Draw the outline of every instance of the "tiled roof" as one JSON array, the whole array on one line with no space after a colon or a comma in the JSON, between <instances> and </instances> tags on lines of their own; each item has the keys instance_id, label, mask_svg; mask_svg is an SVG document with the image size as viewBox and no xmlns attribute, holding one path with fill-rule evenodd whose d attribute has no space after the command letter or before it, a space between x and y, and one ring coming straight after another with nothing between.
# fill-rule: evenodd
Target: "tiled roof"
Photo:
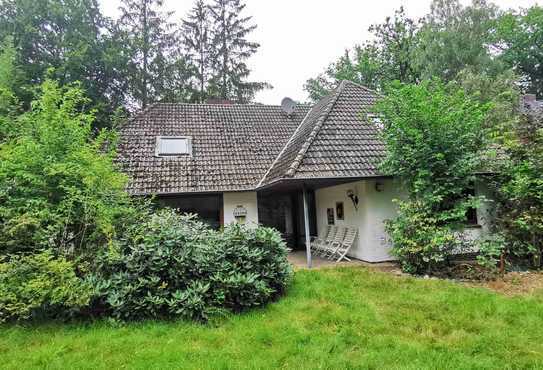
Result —
<instances>
[{"instance_id":1,"label":"tiled roof","mask_svg":"<svg viewBox=\"0 0 543 370\"><path fill-rule=\"evenodd\" d=\"M292 116L287 116L279 106L257 105L164 104L155 104L128 121L121 129L117 160L121 168L131 179L128 190L131 194L154 194L245 190L254 189L309 110L307 105L298 105ZM192 140L192 156L172 158L155 156L156 136L190 136Z\"/></svg>"},{"instance_id":2,"label":"tiled roof","mask_svg":"<svg viewBox=\"0 0 543 370\"><path fill-rule=\"evenodd\" d=\"M299 178L371 177L380 175L377 166L386 154L385 146L379 138L378 128L375 123L368 121L368 113L378 97L374 92L354 83L347 81L343 81L335 92L321 100L308 115L269 170L261 184L266 185L282 179Z\"/></svg>"},{"instance_id":3,"label":"tiled roof","mask_svg":"<svg viewBox=\"0 0 543 370\"><path fill-rule=\"evenodd\" d=\"M378 97L372 91L351 82L343 81L335 92L324 98L310 110L307 106L299 105L292 116L285 115L279 106L253 105L165 104L153 105L130 121L121 129L121 138L118 149L118 162L131 179L128 191L133 194L155 194L252 190L272 184L277 181L291 179L344 177L348 178L380 176L377 167L385 153L385 148L378 136L378 127L367 119L367 114ZM156 136L192 136L192 156L172 158L155 156Z\"/></svg>"}]
</instances>

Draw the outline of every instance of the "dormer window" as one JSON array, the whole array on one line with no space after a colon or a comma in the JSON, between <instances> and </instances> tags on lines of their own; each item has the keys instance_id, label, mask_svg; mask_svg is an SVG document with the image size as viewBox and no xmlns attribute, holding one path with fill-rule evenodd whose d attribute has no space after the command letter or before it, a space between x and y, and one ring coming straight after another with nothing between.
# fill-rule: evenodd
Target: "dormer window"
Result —
<instances>
[{"instance_id":1,"label":"dormer window","mask_svg":"<svg viewBox=\"0 0 543 370\"><path fill-rule=\"evenodd\" d=\"M162 157L173 157L191 155L191 138L186 136L158 136L156 139L156 146L155 155Z\"/></svg>"}]
</instances>

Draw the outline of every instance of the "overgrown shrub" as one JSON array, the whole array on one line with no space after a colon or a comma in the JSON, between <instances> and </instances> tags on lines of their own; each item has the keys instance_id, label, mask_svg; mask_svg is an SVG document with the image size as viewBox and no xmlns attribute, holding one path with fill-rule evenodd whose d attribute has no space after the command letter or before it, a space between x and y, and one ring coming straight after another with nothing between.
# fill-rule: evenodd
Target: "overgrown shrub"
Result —
<instances>
[{"instance_id":1,"label":"overgrown shrub","mask_svg":"<svg viewBox=\"0 0 543 370\"><path fill-rule=\"evenodd\" d=\"M55 82L47 81L42 84L37 100L32 103L32 109L19 115L5 116L2 122L6 141L0 143L0 253L24 253L45 248L59 250L80 255L90 250L90 254L113 239L117 230L122 229L134 210L131 199L125 191L127 178L115 168L113 161L114 155L111 144L115 137L106 132L92 133L91 124L94 118L92 114L83 113L81 108L87 101L77 87L61 87Z\"/></svg>"},{"instance_id":2,"label":"overgrown shrub","mask_svg":"<svg viewBox=\"0 0 543 370\"><path fill-rule=\"evenodd\" d=\"M499 173L495 178L493 183L498 205L497 214L497 226L506 241L503 250L503 257L510 263L542 268L543 242L543 109L533 107L529 109L522 109L517 121L503 129L499 138L500 143L505 150L507 160Z\"/></svg>"},{"instance_id":3,"label":"overgrown shrub","mask_svg":"<svg viewBox=\"0 0 543 370\"><path fill-rule=\"evenodd\" d=\"M490 106L479 102L455 84L445 84L436 79L415 84L392 83L389 87L386 95L376 106L377 112L381 115L383 124L382 136L387 147L387 155L381 167L388 174L399 178L408 198L400 203L399 217L388 222L387 227L393 243L393 252L406 270L412 273L431 273L434 268L446 261L453 251L458 251L465 242L458 231L464 226L468 209L477 206L482 199L467 193L473 187L481 164L481 149L485 147L483 124Z\"/></svg>"},{"instance_id":4,"label":"overgrown shrub","mask_svg":"<svg viewBox=\"0 0 543 370\"><path fill-rule=\"evenodd\" d=\"M95 308L120 319L161 318L179 317L197 320L205 320L212 314L222 310L241 311L248 308L262 305L278 297L285 289L291 274L290 266L286 258L286 247L278 232L272 229L260 227L253 230L237 225L227 226L223 232L211 230L203 223L190 216L181 216L170 210L163 210L150 216L148 222L133 227L127 232L128 237L120 241L99 259L97 270L88 280L95 288L96 297Z\"/></svg>"},{"instance_id":5,"label":"overgrown shrub","mask_svg":"<svg viewBox=\"0 0 543 370\"><path fill-rule=\"evenodd\" d=\"M488 237L480 240L479 240L477 244L477 248L478 252L477 259L478 264L487 270L491 275L497 273L500 261L505 249L506 244L505 239L502 235L496 233Z\"/></svg>"},{"instance_id":6,"label":"overgrown shrub","mask_svg":"<svg viewBox=\"0 0 543 370\"><path fill-rule=\"evenodd\" d=\"M443 224L422 202L398 201L398 218L386 222L386 230L394 242L392 253L398 258L404 271L411 273L429 273L443 265L452 253L463 249L462 241L450 226Z\"/></svg>"},{"instance_id":7,"label":"overgrown shrub","mask_svg":"<svg viewBox=\"0 0 543 370\"><path fill-rule=\"evenodd\" d=\"M74 264L61 257L54 257L50 250L26 256L5 256L0 258L0 322L11 320L20 320L33 318L54 317L66 316L76 312L89 304L92 290L89 286L76 276Z\"/></svg>"}]
</instances>

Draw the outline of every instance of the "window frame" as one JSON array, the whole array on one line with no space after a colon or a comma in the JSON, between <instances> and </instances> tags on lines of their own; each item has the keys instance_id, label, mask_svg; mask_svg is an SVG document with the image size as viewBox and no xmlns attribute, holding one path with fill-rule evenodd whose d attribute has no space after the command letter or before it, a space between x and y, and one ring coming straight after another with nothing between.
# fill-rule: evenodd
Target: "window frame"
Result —
<instances>
[{"instance_id":1,"label":"window frame","mask_svg":"<svg viewBox=\"0 0 543 370\"><path fill-rule=\"evenodd\" d=\"M156 136L155 145L155 157L168 158L188 157L192 157L192 136ZM183 153L161 154L160 149L161 140L186 140L186 144L187 152Z\"/></svg>"},{"instance_id":2,"label":"window frame","mask_svg":"<svg viewBox=\"0 0 543 370\"><path fill-rule=\"evenodd\" d=\"M480 227L478 213L478 209L475 207L469 207L466 213L465 223L466 227L471 228L475 228ZM473 197L477 196L477 192L475 184L471 184L468 188L464 190L464 196L467 197L473 196Z\"/></svg>"}]
</instances>

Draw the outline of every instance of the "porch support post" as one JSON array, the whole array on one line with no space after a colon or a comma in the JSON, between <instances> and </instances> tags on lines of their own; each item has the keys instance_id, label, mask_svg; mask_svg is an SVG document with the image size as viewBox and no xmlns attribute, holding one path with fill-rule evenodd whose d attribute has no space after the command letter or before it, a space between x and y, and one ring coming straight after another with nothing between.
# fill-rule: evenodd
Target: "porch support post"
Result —
<instances>
[{"instance_id":1,"label":"porch support post","mask_svg":"<svg viewBox=\"0 0 543 370\"><path fill-rule=\"evenodd\" d=\"M307 189L304 183L302 190L303 194L304 221L305 233L305 240L307 260L307 264L308 268L312 268L312 259L310 245L310 238L309 215L309 209Z\"/></svg>"}]
</instances>

